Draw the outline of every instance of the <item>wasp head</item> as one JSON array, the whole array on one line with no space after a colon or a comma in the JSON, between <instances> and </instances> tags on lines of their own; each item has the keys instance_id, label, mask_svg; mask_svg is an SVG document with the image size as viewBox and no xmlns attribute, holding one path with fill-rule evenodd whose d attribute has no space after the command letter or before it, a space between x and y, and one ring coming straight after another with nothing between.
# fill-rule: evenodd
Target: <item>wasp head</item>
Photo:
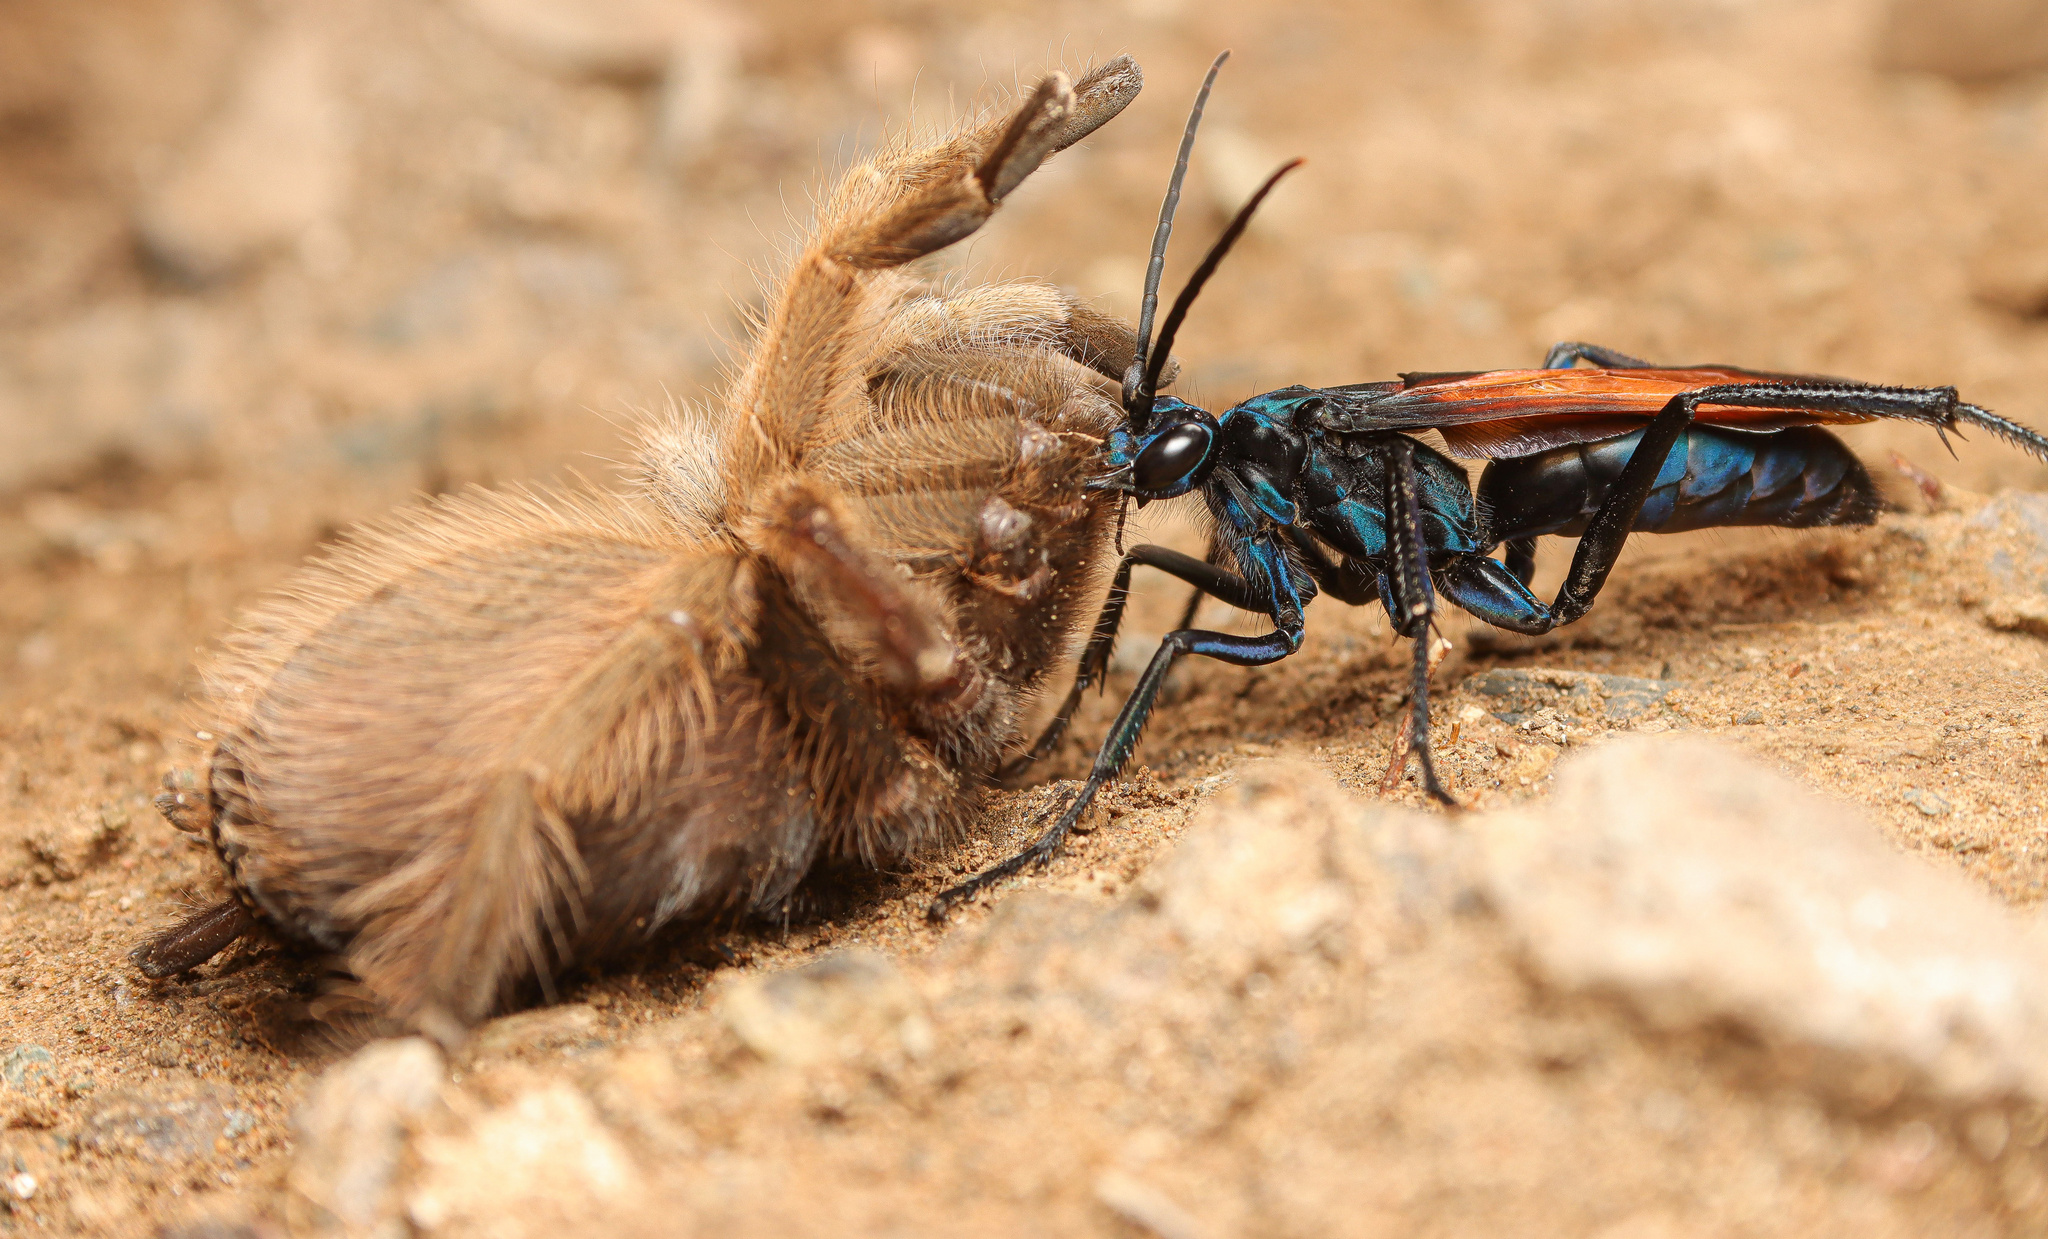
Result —
<instances>
[{"instance_id":1,"label":"wasp head","mask_svg":"<svg viewBox=\"0 0 2048 1239\"><path fill-rule=\"evenodd\" d=\"M1113 430L1108 439L1110 472L1088 483L1088 490L1119 490L1137 498L1140 503L1182 495L1202 485L1214 465L1219 423L1211 413L1171 396L1154 397L1151 421L1143 431L1135 433L1127 426Z\"/></svg>"}]
</instances>

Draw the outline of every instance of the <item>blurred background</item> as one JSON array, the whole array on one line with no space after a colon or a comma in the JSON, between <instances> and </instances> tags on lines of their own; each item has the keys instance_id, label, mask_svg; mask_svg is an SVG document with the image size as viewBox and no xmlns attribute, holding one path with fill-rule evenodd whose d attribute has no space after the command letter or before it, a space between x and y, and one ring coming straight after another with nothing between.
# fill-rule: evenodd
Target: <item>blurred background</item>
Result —
<instances>
[{"instance_id":1,"label":"blurred background","mask_svg":"<svg viewBox=\"0 0 2048 1239\"><path fill-rule=\"evenodd\" d=\"M827 6L787 0L354 0L0 0L0 581L0 663L35 673L75 664L73 642L148 642L145 611L178 611L143 661L174 677L199 630L337 528L425 490L611 471L636 412L715 387L730 340L830 174L905 125L940 126L1057 66L1134 53L1149 84L1125 116L1033 178L982 236L945 260L980 276L1042 275L1131 312L1151 224L1190 95L1216 50L1234 49L1201 143L1170 283L1262 173L1287 156L1305 156L1182 334L1186 395L1218 405L1270 386L1533 364L1550 342L1577 337L1670 362L1710 361L1962 388L1966 397L2040 427L2048 416L2048 8L2028 0L1415 0L1246 4L1196 0L856 0ZM1886 470L1891 449L1973 490L2048 484L2044 468L1994 444L1960 444L1954 461L1923 431L1882 426L1855 443Z\"/></svg>"}]
</instances>

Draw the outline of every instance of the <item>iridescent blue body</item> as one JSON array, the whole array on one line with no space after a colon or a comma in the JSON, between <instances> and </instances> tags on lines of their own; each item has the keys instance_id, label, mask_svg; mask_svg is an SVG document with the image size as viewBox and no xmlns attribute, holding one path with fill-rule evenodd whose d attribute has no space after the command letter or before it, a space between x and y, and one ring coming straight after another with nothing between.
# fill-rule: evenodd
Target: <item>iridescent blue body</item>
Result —
<instances>
[{"instance_id":1,"label":"iridescent blue body","mask_svg":"<svg viewBox=\"0 0 2048 1239\"><path fill-rule=\"evenodd\" d=\"M1494 548L1552 534L1581 535L1610 493L1644 436L1642 430L1488 462L1475 495L1461 464L1398 431L1332 430L1330 409L1341 403L1347 422L1358 422L1358 389L1337 392L1296 386L1258 395L1213 416L1174 397L1157 397L1147 431L1116 430L1107 444L1111 478L1133 477L1146 450L1170 435L1199 440L1191 426L1209 430L1202 462L1164 487L1127 486L1142 502L1200 490L1223 548L1276 624L1276 636L1299 643L1303 606L1321 590L1353 603L1380 601L1405 632L1396 565L1390 563L1388 502L1396 438L1411 461L1429 586L1493 625L1525 632L1543 632L1560 620L1527 589L1527 568L1492 559ZM1811 426L1755 433L1695 424L1680 432L1629 530L1670 533L1734 525L1808 526L1867 522L1880 506L1869 476L1838 438Z\"/></svg>"}]
</instances>

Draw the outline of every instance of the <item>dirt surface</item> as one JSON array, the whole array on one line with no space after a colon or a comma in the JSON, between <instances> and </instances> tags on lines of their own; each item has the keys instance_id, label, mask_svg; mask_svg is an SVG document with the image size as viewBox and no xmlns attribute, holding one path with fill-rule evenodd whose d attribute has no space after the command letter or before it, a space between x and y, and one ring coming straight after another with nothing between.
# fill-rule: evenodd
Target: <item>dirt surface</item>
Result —
<instances>
[{"instance_id":1,"label":"dirt surface","mask_svg":"<svg viewBox=\"0 0 2048 1239\"><path fill-rule=\"evenodd\" d=\"M1234 48L1195 167L1186 235L1201 238L1273 162L1307 156L1188 324L1184 393L1217 404L1272 386L1533 363L1554 339L1586 338L1649 357L1943 384L2032 426L2048 425L2048 79L1972 80L1879 70L1885 8L1858 1L1234 6L1204 3L675 7L510 0L433 4L13 3L0 8L0 885L0 1233L156 1234L672 1232L1242 1234L2033 1234L2048 1229L2048 970L2036 938L2048 856L2048 469L1999 446L1880 426L1851 437L1901 505L1873 529L1638 538L1590 617L1542 642L1451 621L1438 714L1445 778L1479 813L1446 820L1408 783L1380 794L1405 666L1381 615L1318 604L1303 653L1270 670L1187 667L1126 781L1061 860L937 929L920 919L929 893L1020 845L1053 788L995 796L984 835L905 873L828 882L798 923L693 937L570 986L560 1008L495 1024L451 1063L420 1042L361 1044L315 961L257 952L160 986L131 971L124 954L207 870L147 805L163 771L181 759L192 660L242 606L338 529L424 491L582 474L603 485L636 411L700 391L820 176L911 112L934 123L1047 64L1132 51L1149 80L1132 111L1032 181L958 263L965 275L1044 274L1128 312L1185 101L1216 48ZM1651 941L1620 894L1567 927L1514 897L1557 876L1517 867L1516 821L1634 863L1631 891L1724 865L1754 892L1803 868L1764 844L1834 816L1812 843L1892 904L1852 904L1843 923L1941 944L1940 958L1878 953L1777 991L1679 967L1675 948L1601 970L1569 944ZM1711 738L1755 763L1711 778L1698 756L1621 765L1644 816L1749 844L1659 875L1656 848L1588 835L1628 816L1558 786L1619 732ZM1869 1014L1846 1041L1798 1005L1854 974L1904 978L1905 1011L1979 1002L1929 1051L1904 1015ZM1805 911L1746 939L1709 909L1691 931L1735 962L1833 956ZM1126 667L1046 773L1074 777L1129 678ZM1182 599L1148 586L1124 649L1140 658Z\"/></svg>"}]
</instances>

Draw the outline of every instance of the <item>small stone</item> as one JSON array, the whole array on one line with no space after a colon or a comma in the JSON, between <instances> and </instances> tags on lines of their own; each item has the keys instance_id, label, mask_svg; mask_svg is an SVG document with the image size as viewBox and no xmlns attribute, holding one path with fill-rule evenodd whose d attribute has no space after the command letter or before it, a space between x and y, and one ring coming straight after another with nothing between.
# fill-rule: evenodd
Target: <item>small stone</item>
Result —
<instances>
[{"instance_id":1,"label":"small stone","mask_svg":"<svg viewBox=\"0 0 2048 1239\"><path fill-rule=\"evenodd\" d=\"M1937 793L1909 787L1902 794L1902 798L1914 806L1923 814L1930 817L1938 817L1950 813L1952 807L1949 801Z\"/></svg>"},{"instance_id":2,"label":"small stone","mask_svg":"<svg viewBox=\"0 0 2048 1239\"><path fill-rule=\"evenodd\" d=\"M80 1125L79 1146L105 1152L120 1152L159 1162L178 1162L211 1154L228 1124L227 1113L234 1094L221 1086L198 1082L167 1082L111 1092L100 1098Z\"/></svg>"},{"instance_id":3,"label":"small stone","mask_svg":"<svg viewBox=\"0 0 2048 1239\"><path fill-rule=\"evenodd\" d=\"M1344 950L1357 902L1346 872L1331 859L1330 832L1357 824L1362 808L1319 771L1284 759L1245 767L1237 783L1211 797L1177 849L1152 867L1141 880L1191 960L1200 962L1228 984L1235 984L1265 968L1315 949Z\"/></svg>"},{"instance_id":4,"label":"small stone","mask_svg":"<svg viewBox=\"0 0 2048 1239\"><path fill-rule=\"evenodd\" d=\"M588 1043L601 1031L601 1018L593 1006L588 1004L568 1004L523 1012L493 1020L476 1031L467 1049L475 1057Z\"/></svg>"},{"instance_id":5,"label":"small stone","mask_svg":"<svg viewBox=\"0 0 2048 1239\"><path fill-rule=\"evenodd\" d=\"M532 62L566 75L650 79L662 73L681 46L705 23L707 8L665 0L468 0L461 6L478 26Z\"/></svg>"},{"instance_id":6,"label":"small stone","mask_svg":"<svg viewBox=\"0 0 2048 1239\"><path fill-rule=\"evenodd\" d=\"M9 1051L0 1061L0 1075L11 1088L24 1091L54 1079L54 1055L41 1045L23 1044Z\"/></svg>"},{"instance_id":7,"label":"small stone","mask_svg":"<svg viewBox=\"0 0 2048 1239\"><path fill-rule=\"evenodd\" d=\"M1930 71L1961 81L1977 82L2048 66L2048 9L2032 0L1891 0L1877 40L1877 61L1888 68Z\"/></svg>"},{"instance_id":8,"label":"small stone","mask_svg":"<svg viewBox=\"0 0 2048 1239\"><path fill-rule=\"evenodd\" d=\"M1995 630L2022 633L2033 636L2048 637L2048 596L2033 595L2002 598L1987 604L1983 614L1985 624Z\"/></svg>"},{"instance_id":9,"label":"small stone","mask_svg":"<svg viewBox=\"0 0 2048 1239\"><path fill-rule=\"evenodd\" d=\"M6 1180L8 1191L19 1200L27 1201L34 1197L38 1184L33 1176L25 1172L14 1174Z\"/></svg>"},{"instance_id":10,"label":"small stone","mask_svg":"<svg viewBox=\"0 0 2048 1239\"><path fill-rule=\"evenodd\" d=\"M295 1118L300 1148L286 1179L290 1190L324 1216L348 1228L365 1230L395 1220L399 1207L392 1191L409 1121L426 1111L437 1100L444 1074L442 1055L430 1040L414 1037L373 1042L324 1074L313 1086Z\"/></svg>"},{"instance_id":11,"label":"small stone","mask_svg":"<svg viewBox=\"0 0 2048 1239\"><path fill-rule=\"evenodd\" d=\"M257 40L246 52L226 106L183 155L171 176L144 192L136 223L142 244L164 267L182 279L200 283L222 278L266 251L290 245L339 215L345 205L352 162L351 143L322 38L284 23Z\"/></svg>"},{"instance_id":12,"label":"small stone","mask_svg":"<svg viewBox=\"0 0 2048 1239\"><path fill-rule=\"evenodd\" d=\"M1964 528L1975 537L1983 539L1986 549L1985 566L1999 586L2013 596L2048 595L2048 495L2010 490L1993 498L1967 520Z\"/></svg>"},{"instance_id":13,"label":"small stone","mask_svg":"<svg viewBox=\"0 0 2048 1239\"><path fill-rule=\"evenodd\" d=\"M1204 1239L1210 1232L1197 1218L1158 1189L1123 1172L1109 1171L1098 1177L1095 1186L1095 1198L1124 1221L1159 1239Z\"/></svg>"},{"instance_id":14,"label":"small stone","mask_svg":"<svg viewBox=\"0 0 2048 1239\"><path fill-rule=\"evenodd\" d=\"M1514 724L1546 707L1568 714L1599 715L1613 722L1639 717L1659 705L1679 683L1675 681L1543 668L1521 669L1495 669L1467 678L1462 688L1489 700L1497 717Z\"/></svg>"},{"instance_id":15,"label":"small stone","mask_svg":"<svg viewBox=\"0 0 2048 1239\"><path fill-rule=\"evenodd\" d=\"M607 1228L591 1225L591 1215L606 1205L630 1198L641 1190L641 1174L623 1145L605 1128L589 1100L565 1084L555 1083L524 1093L507 1104L484 1113L456 1132L424 1134L413 1143L418 1170L406 1198L406 1215L415 1227L431 1231L446 1227L468 1233L538 1237L572 1232L607 1233Z\"/></svg>"},{"instance_id":16,"label":"small stone","mask_svg":"<svg viewBox=\"0 0 2048 1239\"><path fill-rule=\"evenodd\" d=\"M1752 709L1743 712L1734 719L1735 724L1743 726L1759 725L1765 720L1762 711L1756 709Z\"/></svg>"},{"instance_id":17,"label":"small stone","mask_svg":"<svg viewBox=\"0 0 2048 1239\"><path fill-rule=\"evenodd\" d=\"M1563 765L1549 803L1473 819L1484 849L1487 897L1522 942L1535 976L1558 989L1619 995L1663 1028L1743 1027L1768 1046L1808 1046L1813 1088L1858 1102L1897 1094L1911 1070L1936 1094L1974 1106L2020 1093L2048 1099L2048 969L2048 941L2015 929L2008 911L1956 875L1927 868L1887 847L1878 831L1755 762L1700 741L1627 736Z\"/></svg>"},{"instance_id":18,"label":"small stone","mask_svg":"<svg viewBox=\"0 0 2048 1239\"><path fill-rule=\"evenodd\" d=\"M919 995L892 962L868 950L837 951L795 969L741 978L731 984L717 1004L721 1018L750 1050L770 1061L801 1065L874 1055L921 1057L931 1049L931 1030Z\"/></svg>"},{"instance_id":19,"label":"small stone","mask_svg":"<svg viewBox=\"0 0 2048 1239\"><path fill-rule=\"evenodd\" d=\"M1611 721L1638 717L1662 702L1671 691L1679 686L1677 681L1666 679L1654 679L1608 675L1601 675L1599 679L1606 698L1606 715Z\"/></svg>"}]
</instances>

